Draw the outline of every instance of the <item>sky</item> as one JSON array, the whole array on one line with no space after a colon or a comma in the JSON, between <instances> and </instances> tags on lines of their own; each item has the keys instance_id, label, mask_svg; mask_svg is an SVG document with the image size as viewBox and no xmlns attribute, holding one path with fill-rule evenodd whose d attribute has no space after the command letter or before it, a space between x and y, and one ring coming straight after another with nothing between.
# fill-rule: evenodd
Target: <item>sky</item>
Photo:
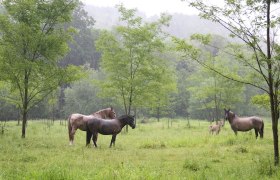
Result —
<instances>
[{"instance_id":1,"label":"sky","mask_svg":"<svg viewBox=\"0 0 280 180\"><path fill-rule=\"evenodd\" d=\"M190 15L198 14L198 12L194 9L190 7L188 7L186 2L182 2L181 0L82 0L85 4L89 4L100 7L113 7L117 4L123 3L126 8L137 8L137 10L146 13L147 16L160 15L160 13L170 13L168 14L176 13L180 13Z\"/></svg>"}]
</instances>

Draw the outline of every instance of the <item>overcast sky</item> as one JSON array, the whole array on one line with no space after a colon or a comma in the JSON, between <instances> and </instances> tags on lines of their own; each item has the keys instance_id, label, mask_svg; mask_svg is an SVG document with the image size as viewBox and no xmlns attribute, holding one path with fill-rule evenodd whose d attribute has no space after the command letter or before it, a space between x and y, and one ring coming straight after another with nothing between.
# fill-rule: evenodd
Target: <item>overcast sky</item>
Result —
<instances>
[{"instance_id":1,"label":"overcast sky","mask_svg":"<svg viewBox=\"0 0 280 180\"><path fill-rule=\"evenodd\" d=\"M197 11L192 8L188 7L186 2L182 2L181 0L82 0L83 2L87 4L91 4L95 6L108 7L113 7L117 4L123 3L126 8L136 8L140 11L145 12L147 16L158 15L163 12L166 12L170 14L175 13L181 13L190 15L197 14L198 14ZM221 1L219 0L214 0L217 1Z\"/></svg>"}]
</instances>

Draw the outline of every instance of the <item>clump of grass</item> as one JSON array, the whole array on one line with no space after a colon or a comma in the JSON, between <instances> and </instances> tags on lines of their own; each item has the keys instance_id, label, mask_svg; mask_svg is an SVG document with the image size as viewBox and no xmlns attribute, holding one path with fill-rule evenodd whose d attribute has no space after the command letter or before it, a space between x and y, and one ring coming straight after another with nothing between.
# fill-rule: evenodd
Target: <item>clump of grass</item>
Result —
<instances>
[{"instance_id":1,"label":"clump of grass","mask_svg":"<svg viewBox=\"0 0 280 180\"><path fill-rule=\"evenodd\" d=\"M215 163L220 163L222 161L219 159L212 159L211 161Z\"/></svg>"},{"instance_id":2,"label":"clump of grass","mask_svg":"<svg viewBox=\"0 0 280 180\"><path fill-rule=\"evenodd\" d=\"M37 158L33 156L32 156L27 155L23 157L22 156L21 161L26 163L27 162L36 162Z\"/></svg>"},{"instance_id":3,"label":"clump of grass","mask_svg":"<svg viewBox=\"0 0 280 180\"><path fill-rule=\"evenodd\" d=\"M236 144L236 139L230 138L229 138L225 141L225 145L227 145L231 146Z\"/></svg>"},{"instance_id":4,"label":"clump of grass","mask_svg":"<svg viewBox=\"0 0 280 180\"><path fill-rule=\"evenodd\" d=\"M195 172L206 169L211 168L207 165L209 164L201 163L199 163L199 162L187 159L186 161L185 159L185 162L183 166L184 169L187 169L191 171Z\"/></svg>"},{"instance_id":5,"label":"clump of grass","mask_svg":"<svg viewBox=\"0 0 280 180\"><path fill-rule=\"evenodd\" d=\"M248 153L248 151L246 147L241 147L243 146L236 148L235 152L236 151L238 153Z\"/></svg>"},{"instance_id":6,"label":"clump of grass","mask_svg":"<svg viewBox=\"0 0 280 180\"><path fill-rule=\"evenodd\" d=\"M186 160L183 166L184 169L187 169L193 171L199 171L200 169L200 167L198 163L193 161L187 160Z\"/></svg>"},{"instance_id":7,"label":"clump of grass","mask_svg":"<svg viewBox=\"0 0 280 180\"><path fill-rule=\"evenodd\" d=\"M140 148L147 149L155 149L166 148L166 144L164 142L160 141L158 142L147 142L141 145L140 144Z\"/></svg>"}]
</instances>

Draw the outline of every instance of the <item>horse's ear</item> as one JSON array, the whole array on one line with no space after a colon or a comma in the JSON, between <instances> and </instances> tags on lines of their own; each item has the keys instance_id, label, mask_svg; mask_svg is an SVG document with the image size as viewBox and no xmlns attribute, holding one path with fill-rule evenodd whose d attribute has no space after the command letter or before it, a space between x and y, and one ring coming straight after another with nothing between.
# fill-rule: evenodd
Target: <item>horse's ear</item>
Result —
<instances>
[{"instance_id":1,"label":"horse's ear","mask_svg":"<svg viewBox=\"0 0 280 180\"><path fill-rule=\"evenodd\" d=\"M224 107L224 111L228 111L225 109Z\"/></svg>"},{"instance_id":2,"label":"horse's ear","mask_svg":"<svg viewBox=\"0 0 280 180\"><path fill-rule=\"evenodd\" d=\"M230 111L230 108L227 110Z\"/></svg>"},{"instance_id":3,"label":"horse's ear","mask_svg":"<svg viewBox=\"0 0 280 180\"><path fill-rule=\"evenodd\" d=\"M111 105L110 107L111 111L113 111L113 107Z\"/></svg>"}]
</instances>

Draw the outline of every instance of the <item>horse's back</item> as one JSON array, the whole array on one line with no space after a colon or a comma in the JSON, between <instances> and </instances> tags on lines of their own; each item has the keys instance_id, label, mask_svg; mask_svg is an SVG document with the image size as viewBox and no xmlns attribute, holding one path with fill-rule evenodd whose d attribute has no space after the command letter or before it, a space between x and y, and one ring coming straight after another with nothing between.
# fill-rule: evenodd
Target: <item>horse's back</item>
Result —
<instances>
[{"instance_id":1,"label":"horse's back","mask_svg":"<svg viewBox=\"0 0 280 180\"><path fill-rule=\"evenodd\" d=\"M69 123L76 128L80 129L81 130L86 131L87 127L86 129L86 122L93 117L91 116L93 115L85 115L77 113L73 113L75 114L71 114L69 118Z\"/></svg>"},{"instance_id":2,"label":"horse's back","mask_svg":"<svg viewBox=\"0 0 280 180\"><path fill-rule=\"evenodd\" d=\"M256 116L253 116L252 119L253 125L258 128L261 128L263 125L263 121L260 117Z\"/></svg>"},{"instance_id":3,"label":"horse's back","mask_svg":"<svg viewBox=\"0 0 280 180\"><path fill-rule=\"evenodd\" d=\"M87 121L87 126L89 130L95 133L99 133L104 135L117 134L121 131L121 127L120 122L115 119L104 119L96 117L94 117Z\"/></svg>"},{"instance_id":4,"label":"horse's back","mask_svg":"<svg viewBox=\"0 0 280 180\"><path fill-rule=\"evenodd\" d=\"M237 128L237 130L242 131L246 131L250 130L254 128L258 128L258 129L262 127L263 122L261 118L256 116L251 116L253 117L246 117L238 118L233 124L234 128Z\"/></svg>"}]
</instances>

